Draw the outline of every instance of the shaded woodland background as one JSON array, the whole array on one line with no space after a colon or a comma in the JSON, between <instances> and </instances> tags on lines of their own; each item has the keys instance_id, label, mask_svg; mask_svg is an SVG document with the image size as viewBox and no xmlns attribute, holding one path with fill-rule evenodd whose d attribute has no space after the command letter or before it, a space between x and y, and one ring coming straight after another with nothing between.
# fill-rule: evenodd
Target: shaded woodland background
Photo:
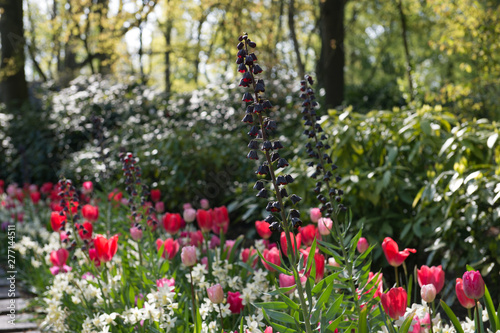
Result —
<instances>
[{"instance_id":1,"label":"shaded woodland background","mask_svg":"<svg viewBox=\"0 0 500 333\"><path fill-rule=\"evenodd\" d=\"M293 171L298 177L313 173L305 164L304 139L298 126L301 118L297 92L302 74L309 73L316 77L323 127L330 135L330 155L339 168L347 205L351 208L358 226L364 225L369 242L379 242L388 235L419 251L410 261L443 264L448 272L461 272L466 263L473 264L498 286L500 269L500 147L499 143L500 123L500 1L444 0L270 0L264 1L97 0L0 0L1 67L0 72L0 179L26 184L57 180L62 174L78 183L92 179L104 192L122 186L118 152L131 151L140 158L144 178L164 193L167 210L178 211L183 203L208 198L214 206L229 204L234 231L253 237L253 221L262 218L262 208L251 188L255 180L254 166L246 157L246 127L239 122L244 114L235 63L237 37L245 30L258 45L257 52L269 99L277 106L273 110ZM314 180L303 176L290 189L305 199L303 207L315 207ZM375 261L380 259L381 251L375 253Z\"/></svg>"}]
</instances>

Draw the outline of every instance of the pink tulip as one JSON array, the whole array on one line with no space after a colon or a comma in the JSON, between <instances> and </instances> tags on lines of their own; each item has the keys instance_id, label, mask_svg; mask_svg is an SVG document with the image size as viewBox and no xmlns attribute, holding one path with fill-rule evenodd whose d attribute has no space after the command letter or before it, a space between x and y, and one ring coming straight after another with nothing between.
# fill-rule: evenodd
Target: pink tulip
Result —
<instances>
[{"instance_id":1,"label":"pink tulip","mask_svg":"<svg viewBox=\"0 0 500 333\"><path fill-rule=\"evenodd\" d=\"M469 298L476 300L480 299L484 295L485 291L485 284L481 275L479 271L468 271L464 273L462 280L463 280L463 288L465 295Z\"/></svg>"},{"instance_id":2,"label":"pink tulip","mask_svg":"<svg viewBox=\"0 0 500 333\"><path fill-rule=\"evenodd\" d=\"M396 320L400 317L404 315L406 311L407 299L407 293L405 289L400 287L398 288L394 288L390 289L387 293L381 295L381 300L383 307L385 311L392 319Z\"/></svg>"},{"instance_id":3,"label":"pink tulip","mask_svg":"<svg viewBox=\"0 0 500 333\"><path fill-rule=\"evenodd\" d=\"M86 194L90 194L93 190L93 183L91 181L87 181L83 183L83 192Z\"/></svg>"},{"instance_id":4,"label":"pink tulip","mask_svg":"<svg viewBox=\"0 0 500 333\"><path fill-rule=\"evenodd\" d=\"M319 220L322 216L321 210L318 208L312 208L310 211L310 217L312 222L314 223L318 223Z\"/></svg>"},{"instance_id":5,"label":"pink tulip","mask_svg":"<svg viewBox=\"0 0 500 333\"><path fill-rule=\"evenodd\" d=\"M209 298L211 302L215 304L219 304L223 302L224 298L224 293L222 288L220 284L216 284L216 285L207 288L207 293Z\"/></svg>"},{"instance_id":6,"label":"pink tulip","mask_svg":"<svg viewBox=\"0 0 500 333\"><path fill-rule=\"evenodd\" d=\"M181 259L183 264L188 267L194 266L197 262L197 258L196 247L194 246L187 246L182 248L181 255Z\"/></svg>"},{"instance_id":7,"label":"pink tulip","mask_svg":"<svg viewBox=\"0 0 500 333\"><path fill-rule=\"evenodd\" d=\"M186 209L185 209L183 213L183 217L186 222L189 223L193 222L196 218L196 210L190 207Z\"/></svg>"},{"instance_id":8,"label":"pink tulip","mask_svg":"<svg viewBox=\"0 0 500 333\"><path fill-rule=\"evenodd\" d=\"M210 205L208 199L201 199L200 201L200 205L202 209L206 210L210 208Z\"/></svg>"},{"instance_id":9,"label":"pink tulip","mask_svg":"<svg viewBox=\"0 0 500 333\"><path fill-rule=\"evenodd\" d=\"M369 244L366 238L362 237L358 240L357 247L357 249L359 253L363 253L369 248Z\"/></svg>"},{"instance_id":10,"label":"pink tulip","mask_svg":"<svg viewBox=\"0 0 500 333\"><path fill-rule=\"evenodd\" d=\"M437 294L435 286L432 284L426 284L421 287L421 296L424 301L428 303L433 302Z\"/></svg>"},{"instance_id":11,"label":"pink tulip","mask_svg":"<svg viewBox=\"0 0 500 333\"><path fill-rule=\"evenodd\" d=\"M418 282L419 286L421 287L424 285L430 284L434 285L436 290L436 294L440 292L444 286L445 278L445 274L443 270L441 265L436 267L436 266L429 267L424 265L420 270L417 270Z\"/></svg>"},{"instance_id":12,"label":"pink tulip","mask_svg":"<svg viewBox=\"0 0 500 333\"><path fill-rule=\"evenodd\" d=\"M456 281L456 289L455 287L457 297L461 305L466 308L469 309L474 307L476 303L474 299L471 299L466 296L464 290L463 281L461 278L457 278Z\"/></svg>"}]
</instances>

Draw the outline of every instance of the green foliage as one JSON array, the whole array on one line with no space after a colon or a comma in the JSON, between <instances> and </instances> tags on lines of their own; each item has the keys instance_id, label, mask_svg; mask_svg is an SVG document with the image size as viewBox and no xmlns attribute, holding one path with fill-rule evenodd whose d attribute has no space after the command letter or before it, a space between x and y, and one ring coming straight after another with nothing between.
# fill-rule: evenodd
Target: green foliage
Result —
<instances>
[{"instance_id":1,"label":"green foliage","mask_svg":"<svg viewBox=\"0 0 500 333\"><path fill-rule=\"evenodd\" d=\"M440 257L440 263L448 270L461 270L468 261L493 279L498 275L500 251L498 247L499 232L494 223L500 214L499 201L499 172L500 150L496 144L500 125L483 119L466 121L460 119L438 106L433 108L425 106L417 110L372 111L365 115L356 113L349 108L341 112L330 110L330 117L324 117L322 127L335 138L330 141L332 158L339 167L339 173L343 178L340 186L346 190L345 202L351 208L358 227L364 226L364 233L373 243L387 236L393 235L419 249L418 254L430 264ZM437 240L428 236L437 234ZM375 257L380 256L380 250Z\"/></svg>"}]
</instances>

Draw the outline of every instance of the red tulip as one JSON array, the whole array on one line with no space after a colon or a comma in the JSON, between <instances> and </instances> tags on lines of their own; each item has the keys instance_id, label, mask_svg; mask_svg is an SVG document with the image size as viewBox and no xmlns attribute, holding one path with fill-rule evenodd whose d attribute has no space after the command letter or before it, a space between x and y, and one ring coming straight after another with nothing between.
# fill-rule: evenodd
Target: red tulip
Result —
<instances>
[{"instance_id":1,"label":"red tulip","mask_svg":"<svg viewBox=\"0 0 500 333\"><path fill-rule=\"evenodd\" d=\"M176 213L166 213L163 217L163 225L166 231L172 235L176 234L185 223L182 218L180 214Z\"/></svg>"},{"instance_id":2,"label":"red tulip","mask_svg":"<svg viewBox=\"0 0 500 333\"><path fill-rule=\"evenodd\" d=\"M392 319L396 320L400 317L404 315L406 311L407 301L407 293L405 289L400 287L398 288L394 288L390 289L387 293L381 295L381 300L383 307L385 311Z\"/></svg>"},{"instance_id":3,"label":"red tulip","mask_svg":"<svg viewBox=\"0 0 500 333\"><path fill-rule=\"evenodd\" d=\"M117 245L118 239L118 235L114 235L108 240L102 235L97 235L94 239L94 245L97 252L97 258L102 262L106 262L110 261L117 252L118 244Z\"/></svg>"},{"instance_id":4,"label":"red tulip","mask_svg":"<svg viewBox=\"0 0 500 333\"><path fill-rule=\"evenodd\" d=\"M463 281L463 288L465 295L469 298L476 300L480 299L484 295L485 291L485 284L481 275L479 271L466 271L462 277Z\"/></svg>"},{"instance_id":5,"label":"red tulip","mask_svg":"<svg viewBox=\"0 0 500 333\"><path fill-rule=\"evenodd\" d=\"M93 183L91 181L87 181L83 183L83 192L86 194L90 194L93 190Z\"/></svg>"},{"instance_id":6,"label":"red tulip","mask_svg":"<svg viewBox=\"0 0 500 333\"><path fill-rule=\"evenodd\" d=\"M89 256L90 260L94 262L95 266L98 267L100 266L100 261L97 254L97 250L94 248L90 248L88 252L89 252Z\"/></svg>"},{"instance_id":7,"label":"red tulip","mask_svg":"<svg viewBox=\"0 0 500 333\"><path fill-rule=\"evenodd\" d=\"M305 246L310 246L313 242L317 234L317 228L313 225L311 224L304 227L300 228L301 239Z\"/></svg>"},{"instance_id":8,"label":"red tulip","mask_svg":"<svg viewBox=\"0 0 500 333\"><path fill-rule=\"evenodd\" d=\"M463 280L461 278L457 278L456 281L456 289L455 287L457 297L459 301L462 306L468 309L473 308L475 305L475 300L467 297L464 292Z\"/></svg>"},{"instance_id":9,"label":"red tulip","mask_svg":"<svg viewBox=\"0 0 500 333\"><path fill-rule=\"evenodd\" d=\"M429 267L424 265L420 270L417 270L418 279L418 283L420 287L429 284L433 284L436 290L436 294L440 292L444 286L445 280L445 274L443 270L441 265Z\"/></svg>"},{"instance_id":10,"label":"red tulip","mask_svg":"<svg viewBox=\"0 0 500 333\"><path fill-rule=\"evenodd\" d=\"M269 250L264 248L263 256L266 260L278 266L281 266L281 262L279 250L275 247ZM266 269L272 272L276 271L274 268L264 261L262 261L262 262Z\"/></svg>"},{"instance_id":11,"label":"red tulip","mask_svg":"<svg viewBox=\"0 0 500 333\"><path fill-rule=\"evenodd\" d=\"M199 231L194 231L189 234L190 240L190 245L197 246L195 247L199 247L202 245L204 238L203 234L202 232L198 230Z\"/></svg>"},{"instance_id":12,"label":"red tulip","mask_svg":"<svg viewBox=\"0 0 500 333\"><path fill-rule=\"evenodd\" d=\"M257 253L257 251L256 250L252 248L252 249L247 248L243 250L241 254L242 260L245 263L247 263L251 257L256 255ZM258 259L256 256L252 264L252 267L255 267L256 264ZM265 250L264 251L265 253Z\"/></svg>"},{"instance_id":13,"label":"red tulip","mask_svg":"<svg viewBox=\"0 0 500 333\"><path fill-rule=\"evenodd\" d=\"M290 234L291 241L293 245L292 246L297 250L301 245L301 235L299 232L294 238L294 235L291 231ZM287 245L287 241L285 232L282 232L280 238L280 242L282 250L285 256L289 255L287 253L288 248Z\"/></svg>"},{"instance_id":14,"label":"red tulip","mask_svg":"<svg viewBox=\"0 0 500 333\"><path fill-rule=\"evenodd\" d=\"M202 232L209 232L212 228L212 217L210 211L199 209L198 208L196 215L197 222Z\"/></svg>"},{"instance_id":15,"label":"red tulip","mask_svg":"<svg viewBox=\"0 0 500 333\"><path fill-rule=\"evenodd\" d=\"M410 249L406 248L404 251L399 251L398 244L393 240L389 237L386 237L381 245L387 260L391 266L396 267L400 266L405 260L409 256L410 252L412 253L416 253L416 249Z\"/></svg>"},{"instance_id":16,"label":"red tulip","mask_svg":"<svg viewBox=\"0 0 500 333\"><path fill-rule=\"evenodd\" d=\"M52 212L51 215L51 225L53 230L55 231L59 231L61 228L63 224L63 223L66 219L66 215L60 215L60 213L56 212Z\"/></svg>"},{"instance_id":17,"label":"red tulip","mask_svg":"<svg viewBox=\"0 0 500 333\"><path fill-rule=\"evenodd\" d=\"M211 211L212 221L212 231L217 234L219 234L222 229L223 233L227 233L228 228L230 223L228 213L226 206L220 206L222 207L217 207L212 209Z\"/></svg>"},{"instance_id":18,"label":"red tulip","mask_svg":"<svg viewBox=\"0 0 500 333\"><path fill-rule=\"evenodd\" d=\"M164 246L162 257L171 260L173 259L179 250L180 246L177 240L173 240L172 238L169 238L164 241L160 240L162 239L157 239L156 243L158 251L160 251L161 247ZM168 254L168 257L165 255Z\"/></svg>"},{"instance_id":19,"label":"red tulip","mask_svg":"<svg viewBox=\"0 0 500 333\"><path fill-rule=\"evenodd\" d=\"M79 225L79 224L76 225L81 239L83 240L87 239L88 240L92 239L93 226L92 224L88 222L84 222L83 225Z\"/></svg>"},{"instance_id":20,"label":"red tulip","mask_svg":"<svg viewBox=\"0 0 500 333\"><path fill-rule=\"evenodd\" d=\"M256 220L255 225L258 235L264 239L268 239L271 237L272 233L272 232L269 228L270 224L264 221L257 221Z\"/></svg>"},{"instance_id":21,"label":"red tulip","mask_svg":"<svg viewBox=\"0 0 500 333\"><path fill-rule=\"evenodd\" d=\"M99 211L97 206L93 206L88 204L82 207L82 213L83 217L91 222L93 222L97 221L99 215Z\"/></svg>"},{"instance_id":22,"label":"red tulip","mask_svg":"<svg viewBox=\"0 0 500 333\"><path fill-rule=\"evenodd\" d=\"M229 304L229 308L233 314L239 314L244 307L242 303L242 299L239 292L232 292L228 291L227 300Z\"/></svg>"},{"instance_id":23,"label":"red tulip","mask_svg":"<svg viewBox=\"0 0 500 333\"><path fill-rule=\"evenodd\" d=\"M153 202L157 202L160 201L161 197L161 191L158 189L152 189L150 192L151 199Z\"/></svg>"},{"instance_id":24,"label":"red tulip","mask_svg":"<svg viewBox=\"0 0 500 333\"><path fill-rule=\"evenodd\" d=\"M53 275L57 275L58 274L62 271L63 272L67 272L71 271L71 267L67 266L66 262L69 256L69 254L67 250L63 248L61 248L56 251L52 251L50 255L50 260L54 266L50 268L50 270Z\"/></svg>"},{"instance_id":25,"label":"red tulip","mask_svg":"<svg viewBox=\"0 0 500 333\"><path fill-rule=\"evenodd\" d=\"M41 193L37 191L33 192L31 192L30 195L31 200L34 204L38 204L39 200L40 202L41 197Z\"/></svg>"},{"instance_id":26,"label":"red tulip","mask_svg":"<svg viewBox=\"0 0 500 333\"><path fill-rule=\"evenodd\" d=\"M40 191L44 194L48 194L52 191L53 187L53 184L50 182L46 182L40 187Z\"/></svg>"}]
</instances>

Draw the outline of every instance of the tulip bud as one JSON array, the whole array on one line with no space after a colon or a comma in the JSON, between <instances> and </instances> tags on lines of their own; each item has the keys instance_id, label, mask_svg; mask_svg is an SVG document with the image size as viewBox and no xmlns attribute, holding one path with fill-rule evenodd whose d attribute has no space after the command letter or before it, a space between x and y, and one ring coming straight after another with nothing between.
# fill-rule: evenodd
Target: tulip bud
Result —
<instances>
[{"instance_id":1,"label":"tulip bud","mask_svg":"<svg viewBox=\"0 0 500 333\"><path fill-rule=\"evenodd\" d=\"M312 222L314 223L318 223L318 221L322 216L321 210L318 208L312 208L310 211L310 217Z\"/></svg>"},{"instance_id":2,"label":"tulip bud","mask_svg":"<svg viewBox=\"0 0 500 333\"><path fill-rule=\"evenodd\" d=\"M485 291L485 285L482 277L479 271L469 271L464 273L463 278L463 289L465 294L468 298L476 300L480 299L484 295Z\"/></svg>"},{"instance_id":3,"label":"tulip bud","mask_svg":"<svg viewBox=\"0 0 500 333\"><path fill-rule=\"evenodd\" d=\"M143 234L143 231L140 229L136 227L132 227L131 229L130 227L130 233L133 240L137 241L142 238Z\"/></svg>"},{"instance_id":4,"label":"tulip bud","mask_svg":"<svg viewBox=\"0 0 500 333\"><path fill-rule=\"evenodd\" d=\"M359 253L363 253L369 248L369 244L366 238L362 237L358 240L357 247L357 249Z\"/></svg>"},{"instance_id":5,"label":"tulip bud","mask_svg":"<svg viewBox=\"0 0 500 333\"><path fill-rule=\"evenodd\" d=\"M333 221L329 218L320 218L318 221L318 229L320 234L324 236L329 235L333 225Z\"/></svg>"},{"instance_id":6,"label":"tulip bud","mask_svg":"<svg viewBox=\"0 0 500 333\"><path fill-rule=\"evenodd\" d=\"M219 304L223 302L224 297L224 293L222 288L220 284L216 284L216 285L207 288L207 292L208 296L212 303L217 304Z\"/></svg>"},{"instance_id":7,"label":"tulip bud","mask_svg":"<svg viewBox=\"0 0 500 333\"><path fill-rule=\"evenodd\" d=\"M428 284L421 287L421 296L424 301L428 303L429 303L433 302L436 296L436 289L434 285L432 284Z\"/></svg>"},{"instance_id":8,"label":"tulip bud","mask_svg":"<svg viewBox=\"0 0 500 333\"><path fill-rule=\"evenodd\" d=\"M181 259L183 264L188 267L194 266L197 262L196 246L187 246L182 248L181 255Z\"/></svg>"},{"instance_id":9,"label":"tulip bud","mask_svg":"<svg viewBox=\"0 0 500 333\"><path fill-rule=\"evenodd\" d=\"M163 213L165 210L165 206L163 202L161 201L159 201L155 203L155 210L159 213Z\"/></svg>"},{"instance_id":10,"label":"tulip bud","mask_svg":"<svg viewBox=\"0 0 500 333\"><path fill-rule=\"evenodd\" d=\"M201 199L200 201L200 205L202 209L206 210L210 207L208 199Z\"/></svg>"},{"instance_id":11,"label":"tulip bud","mask_svg":"<svg viewBox=\"0 0 500 333\"><path fill-rule=\"evenodd\" d=\"M183 217L186 223L192 223L196 218L196 210L190 207L188 208L186 208L183 213Z\"/></svg>"},{"instance_id":12,"label":"tulip bud","mask_svg":"<svg viewBox=\"0 0 500 333\"><path fill-rule=\"evenodd\" d=\"M340 267L340 264L336 262L336 260L332 257L331 256L328 260L328 265L331 266L336 267Z\"/></svg>"}]
</instances>

